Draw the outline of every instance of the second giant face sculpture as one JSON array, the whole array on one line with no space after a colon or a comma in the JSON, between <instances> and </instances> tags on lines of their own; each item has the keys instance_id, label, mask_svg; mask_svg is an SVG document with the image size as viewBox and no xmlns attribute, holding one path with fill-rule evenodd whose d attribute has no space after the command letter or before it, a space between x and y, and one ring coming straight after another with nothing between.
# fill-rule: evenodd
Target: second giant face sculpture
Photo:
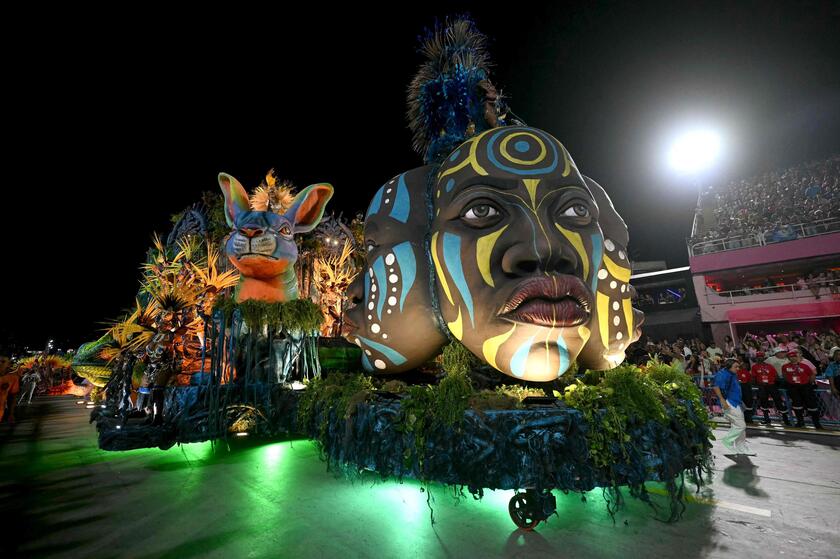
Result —
<instances>
[{"instance_id":1,"label":"second giant face sculpture","mask_svg":"<svg viewBox=\"0 0 840 559\"><path fill-rule=\"evenodd\" d=\"M429 287L430 266L425 240L428 222L428 209L426 201L426 186L433 167L427 166L409 171L390 180L377 191L366 213L364 237L367 265L350 287L348 296L355 305L346 312L343 336L363 349L362 363L366 370L387 373L403 372L417 367L436 355L447 341L438 322Z\"/></svg>"}]
</instances>

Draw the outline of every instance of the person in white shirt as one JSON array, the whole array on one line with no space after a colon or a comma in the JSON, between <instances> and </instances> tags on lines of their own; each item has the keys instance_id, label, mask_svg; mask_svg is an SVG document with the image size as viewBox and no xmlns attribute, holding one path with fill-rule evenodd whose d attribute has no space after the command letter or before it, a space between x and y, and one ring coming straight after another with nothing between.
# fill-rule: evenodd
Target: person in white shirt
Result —
<instances>
[{"instance_id":1,"label":"person in white shirt","mask_svg":"<svg viewBox=\"0 0 840 559\"><path fill-rule=\"evenodd\" d=\"M787 358L787 350L781 347L777 347L772 351L773 355L765 360L765 362L773 366L777 373L777 386L784 388L784 377L782 373L782 367L789 362Z\"/></svg>"},{"instance_id":2,"label":"person in white shirt","mask_svg":"<svg viewBox=\"0 0 840 559\"><path fill-rule=\"evenodd\" d=\"M706 349L706 351L711 359L714 360L722 358L723 354L722 350L716 346L716 341L712 340L709 345Z\"/></svg>"}]
</instances>

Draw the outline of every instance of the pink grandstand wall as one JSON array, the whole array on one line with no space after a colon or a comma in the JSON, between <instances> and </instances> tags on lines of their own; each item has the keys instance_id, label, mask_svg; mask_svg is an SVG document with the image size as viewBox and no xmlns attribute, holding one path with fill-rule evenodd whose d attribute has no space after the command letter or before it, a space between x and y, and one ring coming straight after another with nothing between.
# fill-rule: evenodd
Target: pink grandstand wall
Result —
<instances>
[{"instance_id":1,"label":"pink grandstand wall","mask_svg":"<svg viewBox=\"0 0 840 559\"><path fill-rule=\"evenodd\" d=\"M835 254L840 252L840 232L756 247L752 247L690 257L689 261L692 274L730 269L743 268L756 265Z\"/></svg>"},{"instance_id":2,"label":"pink grandstand wall","mask_svg":"<svg viewBox=\"0 0 840 559\"><path fill-rule=\"evenodd\" d=\"M766 306L767 307L735 308L727 311L726 315L730 323L752 323L759 322L782 321L834 317L840 316L840 301L819 301L803 304Z\"/></svg>"}]
</instances>

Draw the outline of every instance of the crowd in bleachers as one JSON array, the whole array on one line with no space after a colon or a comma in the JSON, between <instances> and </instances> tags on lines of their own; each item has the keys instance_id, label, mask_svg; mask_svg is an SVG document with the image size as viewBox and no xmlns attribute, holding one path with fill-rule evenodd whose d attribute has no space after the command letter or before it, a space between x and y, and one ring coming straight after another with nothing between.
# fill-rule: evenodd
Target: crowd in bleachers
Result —
<instances>
[{"instance_id":1,"label":"crowd in bleachers","mask_svg":"<svg viewBox=\"0 0 840 559\"><path fill-rule=\"evenodd\" d=\"M834 220L840 219L840 154L827 159L800 165L781 171L777 171L711 188L702 198L702 205L711 204L713 219L705 223L703 208L698 208L696 234L691 240L691 244L730 238L725 247L702 245L695 250L700 253L755 245L759 235L767 243L786 241L840 229Z\"/></svg>"},{"instance_id":2,"label":"crowd in bleachers","mask_svg":"<svg viewBox=\"0 0 840 559\"><path fill-rule=\"evenodd\" d=\"M840 273L831 269L824 268L819 270L814 270L795 279L774 281L768 277L763 283L737 288L730 288L725 290L708 286L718 292L724 292L728 295L737 296L778 293L782 291L809 291L815 298L820 299L824 297L833 298L840 297ZM642 299L641 293L638 298Z\"/></svg>"}]
</instances>

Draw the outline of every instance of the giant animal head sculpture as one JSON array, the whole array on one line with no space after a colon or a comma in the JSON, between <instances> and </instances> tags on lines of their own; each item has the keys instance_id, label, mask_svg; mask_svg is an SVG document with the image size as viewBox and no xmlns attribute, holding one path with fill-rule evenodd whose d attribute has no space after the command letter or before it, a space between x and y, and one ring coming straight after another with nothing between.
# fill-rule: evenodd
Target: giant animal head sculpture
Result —
<instances>
[{"instance_id":1,"label":"giant animal head sculpture","mask_svg":"<svg viewBox=\"0 0 840 559\"><path fill-rule=\"evenodd\" d=\"M235 178L221 172L218 179L225 198L225 217L232 230L225 243L225 250L230 260L241 272L240 282L237 287L235 297L238 303L249 298L271 302L283 302L298 298L298 287L294 266L298 253L294 238L295 234L311 231L318 223L323 215L325 205L334 192L330 184L314 184L304 189L297 195L289 208L282 215L271 211L254 211L250 209L247 192Z\"/></svg>"},{"instance_id":2,"label":"giant animal head sculpture","mask_svg":"<svg viewBox=\"0 0 840 559\"><path fill-rule=\"evenodd\" d=\"M624 359L624 348L638 338L642 315L631 307L630 265L626 251L627 229L600 185L581 175L566 148L548 132L526 126L511 116L489 79L482 39L469 22L458 20L435 32L422 49L430 58L411 85L410 104L416 146L430 164L400 175L377 191L364 222L368 248L368 270L356 283L352 297L357 304L349 313L352 325L344 335L365 349L364 366L370 371L403 372L434 356L449 337L457 340L487 364L508 375L528 381L553 381L575 362L592 369L612 368Z\"/></svg>"}]
</instances>

